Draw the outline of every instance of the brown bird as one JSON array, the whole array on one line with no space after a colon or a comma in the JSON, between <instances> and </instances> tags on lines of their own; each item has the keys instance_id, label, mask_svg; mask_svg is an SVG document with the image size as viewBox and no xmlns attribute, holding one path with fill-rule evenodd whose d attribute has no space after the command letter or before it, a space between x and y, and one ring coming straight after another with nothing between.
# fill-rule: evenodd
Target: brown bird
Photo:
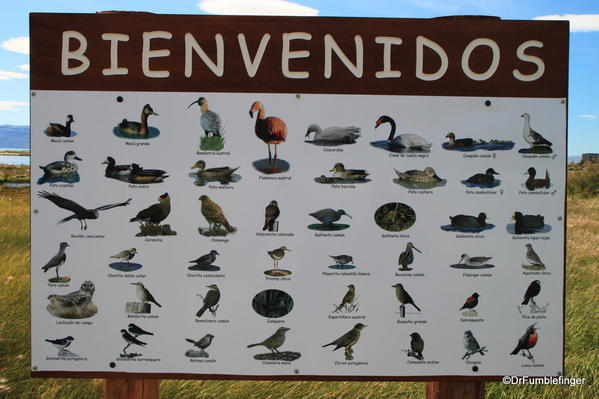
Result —
<instances>
[{"instance_id":1,"label":"brown bird","mask_svg":"<svg viewBox=\"0 0 599 399\"><path fill-rule=\"evenodd\" d=\"M206 195L202 195L198 198L201 202L201 213L208 222L210 224L209 228L212 229L218 224L222 226L229 232L235 232L237 229L233 226L230 225L226 218L222 209L218 204L213 201Z\"/></svg>"},{"instance_id":2,"label":"brown bird","mask_svg":"<svg viewBox=\"0 0 599 399\"><path fill-rule=\"evenodd\" d=\"M398 283L393 286L392 287L396 289L396 296L398 300L399 300L402 306L409 304L413 305L418 311L422 310L416 305L411 297L408 293L404 288L402 284Z\"/></svg>"},{"instance_id":3,"label":"brown bird","mask_svg":"<svg viewBox=\"0 0 599 399\"><path fill-rule=\"evenodd\" d=\"M274 159L275 165L277 160L277 145L286 140L287 130L285 122L281 119L277 117L266 117L264 106L261 102L257 101L252 104L249 113L250 117L253 117L253 113L258 111L255 127L255 132L256 136L267 144L269 153L269 164L272 160L270 144L274 144L274 149L275 149Z\"/></svg>"},{"instance_id":4,"label":"brown bird","mask_svg":"<svg viewBox=\"0 0 599 399\"><path fill-rule=\"evenodd\" d=\"M528 352L528 359L535 359L530 352L530 349L534 347L538 340L537 328L535 328L535 323L527 328L524 335L520 338L516 347L510 354L515 356L518 352L522 351L522 355L526 356L524 352L526 349Z\"/></svg>"},{"instance_id":5,"label":"brown bird","mask_svg":"<svg viewBox=\"0 0 599 399\"><path fill-rule=\"evenodd\" d=\"M357 323L353 328L353 329L349 331L337 339L330 343L322 346L323 347L335 345L334 351L342 347L346 347L346 351L350 351L353 345L357 343L360 337L361 331L363 328L368 326L361 323Z\"/></svg>"},{"instance_id":6,"label":"brown bird","mask_svg":"<svg viewBox=\"0 0 599 399\"><path fill-rule=\"evenodd\" d=\"M340 310L345 306L349 306L354 300L356 295L355 294L355 285L351 284L347 286L348 290L344 296L341 302L334 312L338 312Z\"/></svg>"},{"instance_id":7,"label":"brown bird","mask_svg":"<svg viewBox=\"0 0 599 399\"><path fill-rule=\"evenodd\" d=\"M475 292L471 295L473 296L468 297L463 305L460 309L460 310L467 309L472 309L478 305L478 300L479 294Z\"/></svg>"},{"instance_id":8,"label":"brown bird","mask_svg":"<svg viewBox=\"0 0 599 399\"><path fill-rule=\"evenodd\" d=\"M203 300L203 305L200 309L196 314L196 317L200 318L207 309L214 313L217 310L212 308L217 305L220 299L221 294L219 288L214 284L207 286L209 289L205 296Z\"/></svg>"},{"instance_id":9,"label":"brown bird","mask_svg":"<svg viewBox=\"0 0 599 399\"><path fill-rule=\"evenodd\" d=\"M55 137L71 137L71 125L74 120L73 116L69 114L66 119L66 124L64 125L57 123L49 123L49 124L45 131L48 136Z\"/></svg>"},{"instance_id":10,"label":"brown bird","mask_svg":"<svg viewBox=\"0 0 599 399\"><path fill-rule=\"evenodd\" d=\"M249 348L262 345L269 349L273 353L279 353L278 348L284 344L286 338L285 333L291 329L284 327L279 327L273 335L263 341L262 342L248 345L246 346Z\"/></svg>"},{"instance_id":11,"label":"brown bird","mask_svg":"<svg viewBox=\"0 0 599 399\"><path fill-rule=\"evenodd\" d=\"M272 231L274 230L274 224L276 220L280 215L280 211L278 207L278 201L272 200L266 208L265 211L265 222L264 226L262 230L265 231L265 230Z\"/></svg>"},{"instance_id":12,"label":"brown bird","mask_svg":"<svg viewBox=\"0 0 599 399\"><path fill-rule=\"evenodd\" d=\"M154 204L149 207L138 212L135 218L130 219L130 222L138 221L142 221L149 222L155 224L160 224L170 213L171 208L170 205L170 198L168 194L169 193L165 193L158 198L159 204Z\"/></svg>"}]
</instances>

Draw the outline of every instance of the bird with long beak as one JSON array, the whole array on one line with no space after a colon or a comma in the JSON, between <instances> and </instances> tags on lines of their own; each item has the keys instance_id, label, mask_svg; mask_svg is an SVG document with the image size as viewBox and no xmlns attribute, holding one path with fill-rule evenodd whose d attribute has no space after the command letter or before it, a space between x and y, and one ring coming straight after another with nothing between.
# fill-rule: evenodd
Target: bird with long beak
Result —
<instances>
[{"instance_id":1,"label":"bird with long beak","mask_svg":"<svg viewBox=\"0 0 599 399\"><path fill-rule=\"evenodd\" d=\"M223 124L221 120L220 115L212 111L208 107L208 100L204 97L200 97L195 101L188 106L188 110L193 104L198 104L200 108L202 115L200 121L201 126L205 133L206 137L210 135L221 137L224 132Z\"/></svg>"}]
</instances>

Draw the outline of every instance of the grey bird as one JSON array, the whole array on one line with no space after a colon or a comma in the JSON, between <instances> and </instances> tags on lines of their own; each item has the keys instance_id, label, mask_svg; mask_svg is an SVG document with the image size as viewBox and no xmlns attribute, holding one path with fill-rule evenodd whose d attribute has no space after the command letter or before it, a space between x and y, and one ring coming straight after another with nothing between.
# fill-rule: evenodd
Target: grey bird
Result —
<instances>
[{"instance_id":1,"label":"grey bird","mask_svg":"<svg viewBox=\"0 0 599 399\"><path fill-rule=\"evenodd\" d=\"M481 348L478 342L470 330L466 330L464 334L463 343L464 347L467 351L466 355L463 357L468 357L472 354L477 352L484 356L484 350L481 350Z\"/></svg>"},{"instance_id":2,"label":"grey bird","mask_svg":"<svg viewBox=\"0 0 599 399\"><path fill-rule=\"evenodd\" d=\"M534 266L545 266L538 255L534 250L531 244L526 244L525 246L527 249L526 254L526 260Z\"/></svg>"},{"instance_id":3,"label":"grey bird","mask_svg":"<svg viewBox=\"0 0 599 399\"><path fill-rule=\"evenodd\" d=\"M352 217L342 209L336 210L329 208L327 208L308 214L313 217L319 221L323 224L327 226L331 226L335 222L339 220L343 215L347 216L351 218Z\"/></svg>"},{"instance_id":4,"label":"grey bird","mask_svg":"<svg viewBox=\"0 0 599 399\"><path fill-rule=\"evenodd\" d=\"M422 354L424 346L424 342L422 338L419 333L415 332L410 334L411 340L410 344L411 350L414 354L414 357L419 360L423 360L423 356Z\"/></svg>"},{"instance_id":5,"label":"grey bird","mask_svg":"<svg viewBox=\"0 0 599 399\"><path fill-rule=\"evenodd\" d=\"M422 253L419 249L414 246L413 243L409 242L408 241L405 251L401 253L398 260L398 264L402 267L398 270L411 270L411 269L407 267L412 264L414 260L414 255L412 249L416 250L420 253Z\"/></svg>"},{"instance_id":6,"label":"grey bird","mask_svg":"<svg viewBox=\"0 0 599 399\"><path fill-rule=\"evenodd\" d=\"M136 294L139 299L144 303L150 302L155 304L159 307L162 307L161 306L156 300L150 292L149 290L144 287L143 283L139 282L134 282L136 283L130 283L131 285L135 285L136 287Z\"/></svg>"},{"instance_id":7,"label":"grey bird","mask_svg":"<svg viewBox=\"0 0 599 399\"><path fill-rule=\"evenodd\" d=\"M268 255L273 259L274 263L273 267L277 269L279 261L285 256L285 251L292 251L285 246L282 246L282 247L275 249L271 251L267 251Z\"/></svg>"},{"instance_id":8,"label":"grey bird","mask_svg":"<svg viewBox=\"0 0 599 399\"><path fill-rule=\"evenodd\" d=\"M47 272L51 268L55 268L56 274L56 278L59 279L58 271L60 266L65 263L66 259L65 249L69 246L67 242L60 242L59 252L50 259L42 268L43 272Z\"/></svg>"},{"instance_id":9,"label":"grey bird","mask_svg":"<svg viewBox=\"0 0 599 399\"><path fill-rule=\"evenodd\" d=\"M199 340L195 340L187 338L185 338L186 341L192 344L203 351L204 350L210 345L214 337L212 334L207 334Z\"/></svg>"},{"instance_id":10,"label":"grey bird","mask_svg":"<svg viewBox=\"0 0 599 399\"><path fill-rule=\"evenodd\" d=\"M199 266L204 266L202 267L208 266L214 263L217 255L221 255L215 250L211 250L210 253L204 255L194 260L191 260L190 263L194 263L198 265Z\"/></svg>"},{"instance_id":11,"label":"grey bird","mask_svg":"<svg viewBox=\"0 0 599 399\"><path fill-rule=\"evenodd\" d=\"M52 339L54 340L49 339L45 339L45 341L50 343L52 344L61 351L66 349L74 340L75 339L71 336L67 336L67 337L59 339Z\"/></svg>"},{"instance_id":12,"label":"grey bird","mask_svg":"<svg viewBox=\"0 0 599 399\"><path fill-rule=\"evenodd\" d=\"M531 148L538 146L550 146L553 144L546 139L539 133L532 129L530 125L530 116L528 113L524 113L520 116L524 118L523 139L529 144Z\"/></svg>"},{"instance_id":13,"label":"grey bird","mask_svg":"<svg viewBox=\"0 0 599 399\"><path fill-rule=\"evenodd\" d=\"M337 307L334 312L338 312L339 310L343 309L344 306L348 306L351 305L354 300L356 296L355 290L355 286L352 284L347 285L348 290L342 299L341 303Z\"/></svg>"},{"instance_id":14,"label":"grey bird","mask_svg":"<svg viewBox=\"0 0 599 399\"><path fill-rule=\"evenodd\" d=\"M209 289L205 296L203 300L203 305L196 314L196 317L200 318L204 314L207 309L214 313L215 309L212 308L217 305L220 299L221 294L219 288L214 284L207 286Z\"/></svg>"},{"instance_id":15,"label":"grey bird","mask_svg":"<svg viewBox=\"0 0 599 399\"><path fill-rule=\"evenodd\" d=\"M136 248L129 248L131 249L126 249L121 251L116 254L111 256L110 258L112 258L119 259L128 263L135 256L137 252Z\"/></svg>"},{"instance_id":16,"label":"grey bird","mask_svg":"<svg viewBox=\"0 0 599 399\"><path fill-rule=\"evenodd\" d=\"M56 223L61 224L74 219L78 219L80 222L80 226L81 230L87 230L87 225L86 220L91 219L97 219L99 216L99 212L117 207L129 205L131 198L123 202L101 206L93 209L87 209L71 200L60 196L54 193L50 193L45 191L38 192L39 197L47 199L59 207L74 213Z\"/></svg>"},{"instance_id":17,"label":"grey bird","mask_svg":"<svg viewBox=\"0 0 599 399\"><path fill-rule=\"evenodd\" d=\"M321 347L325 347L334 345L336 347L332 350L334 351L342 347L346 348L347 351L351 351L353 345L357 343L360 337L362 329L368 326L361 323L357 323L352 329L340 337L330 343L329 343Z\"/></svg>"},{"instance_id":18,"label":"grey bird","mask_svg":"<svg viewBox=\"0 0 599 399\"><path fill-rule=\"evenodd\" d=\"M214 136L222 136L224 132L223 124L221 120L220 115L208 109L208 100L204 97L200 97L195 101L188 106L188 110L193 104L198 104L200 108L202 115L200 121L201 126L204 131L206 136L209 136L210 132Z\"/></svg>"},{"instance_id":19,"label":"grey bird","mask_svg":"<svg viewBox=\"0 0 599 399\"><path fill-rule=\"evenodd\" d=\"M86 306L91 303L92 298L95 291L95 286L93 282L89 281L84 281L81 286L79 290L70 293L65 295L58 295L52 294L48 296L48 300L50 300L51 304L62 309L67 308L79 307L82 308Z\"/></svg>"},{"instance_id":20,"label":"grey bird","mask_svg":"<svg viewBox=\"0 0 599 399\"><path fill-rule=\"evenodd\" d=\"M82 159L78 157L75 151L69 151L64 154L64 161L55 161L48 164L44 166L39 165L39 168L44 171L44 176L47 177L65 176L73 174L78 171L78 165L71 161L75 160L82 161Z\"/></svg>"},{"instance_id":21,"label":"grey bird","mask_svg":"<svg viewBox=\"0 0 599 399\"><path fill-rule=\"evenodd\" d=\"M128 332L132 334L136 337L140 336L141 335L155 335L151 332L149 332L134 324L135 323L130 323L128 326Z\"/></svg>"},{"instance_id":22,"label":"grey bird","mask_svg":"<svg viewBox=\"0 0 599 399\"><path fill-rule=\"evenodd\" d=\"M259 343L251 344L247 346L249 348L257 346L264 346L268 349L273 353L279 353L278 348L284 344L286 337L285 333L291 329L284 327L280 327L274 334L263 341Z\"/></svg>"},{"instance_id":23,"label":"grey bird","mask_svg":"<svg viewBox=\"0 0 599 399\"><path fill-rule=\"evenodd\" d=\"M144 346L148 344L139 340L128 332L127 330L123 329L120 330L123 339L124 339L127 344L127 345L124 350L126 350L129 346L133 344L138 345L143 347Z\"/></svg>"},{"instance_id":24,"label":"grey bird","mask_svg":"<svg viewBox=\"0 0 599 399\"><path fill-rule=\"evenodd\" d=\"M338 256L328 255L335 261L337 265L343 265L353 262L353 257L348 255L336 255Z\"/></svg>"},{"instance_id":25,"label":"grey bird","mask_svg":"<svg viewBox=\"0 0 599 399\"><path fill-rule=\"evenodd\" d=\"M405 305L410 304L415 307L418 311L422 311L421 310L414 302L412 298L404 288L402 284L398 283L391 287L395 288L396 294L396 296L400 303L405 306Z\"/></svg>"}]
</instances>

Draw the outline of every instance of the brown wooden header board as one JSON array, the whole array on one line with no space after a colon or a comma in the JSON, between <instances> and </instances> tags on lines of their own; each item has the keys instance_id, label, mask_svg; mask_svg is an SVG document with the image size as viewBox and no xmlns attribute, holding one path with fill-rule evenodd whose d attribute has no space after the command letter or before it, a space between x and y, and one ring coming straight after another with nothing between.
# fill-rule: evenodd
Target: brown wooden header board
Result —
<instances>
[{"instance_id":1,"label":"brown wooden header board","mask_svg":"<svg viewBox=\"0 0 599 399\"><path fill-rule=\"evenodd\" d=\"M101 90L310 93L433 95L561 98L567 96L568 23L563 21L505 21L487 18L465 18L417 19L269 17L162 15L139 13L89 14L49 14L35 13L30 15L31 37L31 90Z\"/></svg>"}]
</instances>

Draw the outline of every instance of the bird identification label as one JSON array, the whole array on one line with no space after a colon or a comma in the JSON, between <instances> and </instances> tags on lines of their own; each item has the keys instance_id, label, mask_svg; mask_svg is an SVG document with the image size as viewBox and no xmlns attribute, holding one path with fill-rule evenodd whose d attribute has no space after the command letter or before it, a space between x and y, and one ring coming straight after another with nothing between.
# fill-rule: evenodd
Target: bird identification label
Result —
<instances>
[{"instance_id":1,"label":"bird identification label","mask_svg":"<svg viewBox=\"0 0 599 399\"><path fill-rule=\"evenodd\" d=\"M87 15L31 14L31 253L32 375L46 377L128 375L161 377L375 380L446 379L494 380L503 375L560 375L563 371L563 336L568 25L562 22L479 19L392 19L193 16L115 13Z\"/></svg>"}]
</instances>

